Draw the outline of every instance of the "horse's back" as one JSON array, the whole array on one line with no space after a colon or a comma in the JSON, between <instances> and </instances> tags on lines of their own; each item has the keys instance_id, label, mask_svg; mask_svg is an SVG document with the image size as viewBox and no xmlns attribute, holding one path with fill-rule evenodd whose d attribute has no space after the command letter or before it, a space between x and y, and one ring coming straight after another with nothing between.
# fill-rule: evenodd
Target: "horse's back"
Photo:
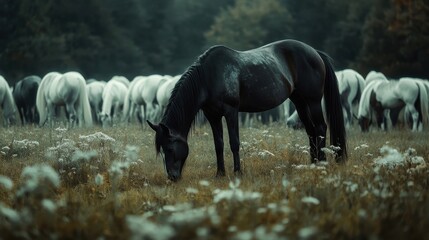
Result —
<instances>
[{"instance_id":1,"label":"horse's back","mask_svg":"<svg viewBox=\"0 0 429 240\"><path fill-rule=\"evenodd\" d=\"M114 80L115 81L109 81L106 85L103 90L103 100L110 100L116 102L123 102L125 98L126 93L128 88L127 87L123 82Z\"/></svg>"},{"instance_id":2,"label":"horse's back","mask_svg":"<svg viewBox=\"0 0 429 240\"><path fill-rule=\"evenodd\" d=\"M163 81L164 83L166 78L164 76L155 74L157 75L151 75L146 78L142 84L143 84L142 90L142 95L145 102L151 102L155 100L157 91L161 83L162 85Z\"/></svg>"},{"instance_id":3,"label":"horse's back","mask_svg":"<svg viewBox=\"0 0 429 240\"><path fill-rule=\"evenodd\" d=\"M254 49L235 53L231 53L232 63L237 62L236 69L230 69L227 61L225 67L227 72L223 74L229 82L225 82L226 93L232 100L235 94L240 94L238 102L240 111L251 112L256 112L270 109L279 105L292 95L296 89L300 89L297 94L310 98L321 99L323 92L325 69L323 61L315 49L304 43L293 40L285 40L276 42ZM238 79L238 83L233 81L234 77Z\"/></svg>"},{"instance_id":4,"label":"horse's back","mask_svg":"<svg viewBox=\"0 0 429 240\"><path fill-rule=\"evenodd\" d=\"M88 98L90 101L91 102L101 101L104 88L106 84L105 82L94 81L86 85L87 90L88 94Z\"/></svg>"},{"instance_id":5,"label":"horse's back","mask_svg":"<svg viewBox=\"0 0 429 240\"><path fill-rule=\"evenodd\" d=\"M128 88L130 86L130 82L126 77L122 76L113 76L109 82L112 81L116 81L120 82L126 86Z\"/></svg>"}]
</instances>

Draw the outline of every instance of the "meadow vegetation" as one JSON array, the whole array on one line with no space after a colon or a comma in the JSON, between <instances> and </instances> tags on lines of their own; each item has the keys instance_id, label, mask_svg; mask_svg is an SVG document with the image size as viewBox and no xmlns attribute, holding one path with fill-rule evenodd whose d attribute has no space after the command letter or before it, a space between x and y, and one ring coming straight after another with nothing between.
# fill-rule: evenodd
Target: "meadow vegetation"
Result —
<instances>
[{"instance_id":1,"label":"meadow vegetation","mask_svg":"<svg viewBox=\"0 0 429 240\"><path fill-rule=\"evenodd\" d=\"M354 128L348 131L349 160L343 164L335 164L330 147L325 149L329 157L327 164L310 165L307 138L303 130L294 130L275 124L241 129L241 154L243 173L237 177L232 171L232 157L225 137L226 177L216 178L216 162L211 131L208 126L195 127L189 139L190 153L181 180L175 184L167 180L161 156L156 157L152 130L138 126L119 126L108 129L94 128L79 129L22 127L1 128L0 152L0 239L194 239L405 239L429 239L429 162L429 131L414 133L407 130L377 131L365 134Z\"/></svg>"}]
</instances>

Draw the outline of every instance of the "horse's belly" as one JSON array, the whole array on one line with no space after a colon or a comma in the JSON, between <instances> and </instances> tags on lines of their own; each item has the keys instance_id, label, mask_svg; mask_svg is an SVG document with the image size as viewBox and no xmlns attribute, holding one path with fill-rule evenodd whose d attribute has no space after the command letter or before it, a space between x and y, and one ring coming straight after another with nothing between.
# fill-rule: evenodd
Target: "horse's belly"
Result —
<instances>
[{"instance_id":1,"label":"horse's belly","mask_svg":"<svg viewBox=\"0 0 429 240\"><path fill-rule=\"evenodd\" d=\"M286 91L282 91L281 89L272 90L272 89L264 91L263 87L260 91L253 93L255 94L250 94L240 98L239 111L244 112L258 112L268 110L273 108L279 105L285 101L289 96Z\"/></svg>"}]
</instances>

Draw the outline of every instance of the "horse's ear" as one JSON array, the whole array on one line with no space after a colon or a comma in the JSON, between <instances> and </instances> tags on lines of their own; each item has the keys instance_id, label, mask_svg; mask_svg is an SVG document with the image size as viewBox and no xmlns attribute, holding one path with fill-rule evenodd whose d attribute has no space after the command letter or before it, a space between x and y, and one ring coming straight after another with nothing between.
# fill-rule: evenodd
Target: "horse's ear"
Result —
<instances>
[{"instance_id":1,"label":"horse's ear","mask_svg":"<svg viewBox=\"0 0 429 240\"><path fill-rule=\"evenodd\" d=\"M159 126L159 125L152 124L148 119L147 122L148 124L156 133L160 127Z\"/></svg>"},{"instance_id":2,"label":"horse's ear","mask_svg":"<svg viewBox=\"0 0 429 240\"><path fill-rule=\"evenodd\" d=\"M158 125L154 124L147 120L148 125L156 132L159 134L164 135L168 137L171 136L171 133L169 128L165 125L161 123Z\"/></svg>"}]
</instances>

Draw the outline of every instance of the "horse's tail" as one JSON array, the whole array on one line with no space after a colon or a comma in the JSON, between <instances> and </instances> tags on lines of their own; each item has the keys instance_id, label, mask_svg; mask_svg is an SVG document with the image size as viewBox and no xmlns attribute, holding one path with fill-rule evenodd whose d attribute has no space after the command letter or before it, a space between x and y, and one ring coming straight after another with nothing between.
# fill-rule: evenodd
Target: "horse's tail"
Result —
<instances>
[{"instance_id":1,"label":"horse's tail","mask_svg":"<svg viewBox=\"0 0 429 240\"><path fill-rule=\"evenodd\" d=\"M112 98L111 87L112 89L111 85L106 85L105 89L103 91L103 96L102 94L103 102L102 107L101 114L104 115L110 116L111 114L112 103L113 99Z\"/></svg>"},{"instance_id":2,"label":"horse's tail","mask_svg":"<svg viewBox=\"0 0 429 240\"><path fill-rule=\"evenodd\" d=\"M325 104L326 108L327 120L330 132L331 145L339 147L338 153L337 162L346 160L347 156L346 135L343 113L339 91L337 79L332 65L330 57L325 53L318 51L318 52L324 63L325 67L325 75L324 96Z\"/></svg>"},{"instance_id":3,"label":"horse's tail","mask_svg":"<svg viewBox=\"0 0 429 240\"><path fill-rule=\"evenodd\" d=\"M429 115L428 117L429 111L429 100L428 93L425 86L424 87L424 83L420 82L417 82L419 90L420 104L420 109L422 117L422 122L424 127L428 126L429 124Z\"/></svg>"},{"instance_id":4,"label":"horse's tail","mask_svg":"<svg viewBox=\"0 0 429 240\"><path fill-rule=\"evenodd\" d=\"M89 103L88 95L86 87L86 83L84 79L82 77L82 81L80 81L80 88L79 101L81 108L83 116L83 119L85 123L85 125L89 127L92 126L93 122L90 104Z\"/></svg>"},{"instance_id":5,"label":"horse's tail","mask_svg":"<svg viewBox=\"0 0 429 240\"><path fill-rule=\"evenodd\" d=\"M36 107L39 114L39 125L42 126L46 122L47 118L47 105L45 97L45 92L48 82L49 81L53 79L48 78L44 78L41 82L38 88L36 96Z\"/></svg>"},{"instance_id":6,"label":"horse's tail","mask_svg":"<svg viewBox=\"0 0 429 240\"><path fill-rule=\"evenodd\" d=\"M357 86L358 88L355 96L353 100L354 103L359 103L363 90L365 86L365 83L363 78L360 74L356 74L358 75L355 75L357 82Z\"/></svg>"}]
</instances>

